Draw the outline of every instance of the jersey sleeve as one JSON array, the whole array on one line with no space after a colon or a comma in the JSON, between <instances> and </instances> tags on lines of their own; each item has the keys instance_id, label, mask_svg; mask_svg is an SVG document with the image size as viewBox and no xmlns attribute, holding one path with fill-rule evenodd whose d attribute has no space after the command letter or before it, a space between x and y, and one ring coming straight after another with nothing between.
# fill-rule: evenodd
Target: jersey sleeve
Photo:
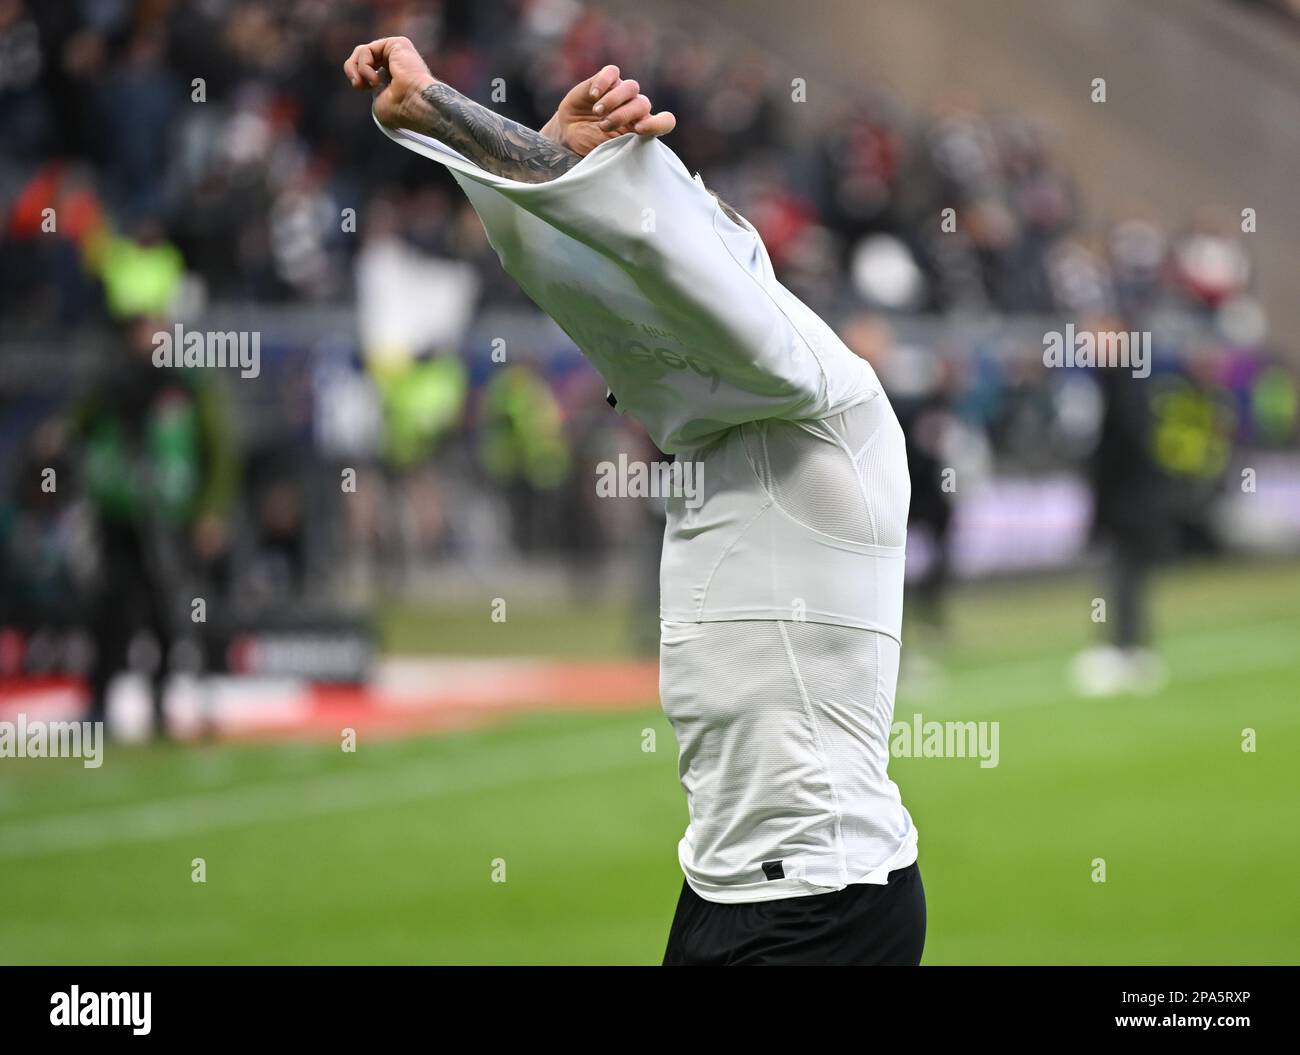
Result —
<instances>
[{"instance_id":1,"label":"jersey sleeve","mask_svg":"<svg viewBox=\"0 0 1300 1055\"><path fill-rule=\"evenodd\" d=\"M616 397L618 409L639 419L662 450L681 451L740 423L769 418L816 418L842 409L875 383L869 367L847 351L826 324L776 281L763 243L751 226L731 220L698 177L691 177L675 154L656 138L628 135L606 142L555 181L529 185L490 174L439 142L405 130L383 130L401 145L447 165L476 208L505 269L593 362Z\"/></svg>"}]
</instances>

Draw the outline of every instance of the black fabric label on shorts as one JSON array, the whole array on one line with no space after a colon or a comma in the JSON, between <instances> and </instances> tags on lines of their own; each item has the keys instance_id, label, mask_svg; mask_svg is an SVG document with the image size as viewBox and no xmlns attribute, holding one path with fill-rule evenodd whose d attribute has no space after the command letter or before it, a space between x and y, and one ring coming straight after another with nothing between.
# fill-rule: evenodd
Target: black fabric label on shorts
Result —
<instances>
[{"instance_id":1,"label":"black fabric label on shorts","mask_svg":"<svg viewBox=\"0 0 1300 1055\"><path fill-rule=\"evenodd\" d=\"M772 881L785 878L785 874L782 860L763 862L761 867L768 881Z\"/></svg>"}]
</instances>

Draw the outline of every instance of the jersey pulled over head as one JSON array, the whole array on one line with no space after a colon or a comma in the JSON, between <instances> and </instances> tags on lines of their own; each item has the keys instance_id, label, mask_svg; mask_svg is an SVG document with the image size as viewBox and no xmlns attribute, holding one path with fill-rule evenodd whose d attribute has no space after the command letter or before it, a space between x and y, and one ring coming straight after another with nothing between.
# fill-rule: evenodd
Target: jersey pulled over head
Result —
<instances>
[{"instance_id":1,"label":"jersey pulled over head","mask_svg":"<svg viewBox=\"0 0 1300 1055\"><path fill-rule=\"evenodd\" d=\"M718 201L659 139L628 134L602 144L567 173L548 183L526 184L488 173L439 141L408 130L382 128L396 142L447 166L472 202L505 269L593 363L616 398L618 410L639 419L661 450L682 454L735 425L768 418L814 419L843 410L879 390L873 370L849 351L825 323L777 281L762 241L750 226L730 219Z\"/></svg>"}]
</instances>

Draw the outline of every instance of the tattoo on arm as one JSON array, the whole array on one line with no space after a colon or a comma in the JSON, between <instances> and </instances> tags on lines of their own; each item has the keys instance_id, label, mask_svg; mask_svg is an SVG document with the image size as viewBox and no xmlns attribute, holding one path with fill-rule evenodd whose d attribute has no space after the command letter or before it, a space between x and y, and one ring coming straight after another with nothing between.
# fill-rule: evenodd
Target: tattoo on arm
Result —
<instances>
[{"instance_id":1,"label":"tattoo on arm","mask_svg":"<svg viewBox=\"0 0 1300 1055\"><path fill-rule=\"evenodd\" d=\"M522 182L541 183L555 179L576 165L580 159L577 154L554 143L537 132L484 107L441 82L435 82L422 91L412 113L404 123L405 127L431 136L452 147L487 171ZM722 210L736 223L745 223L729 204L718 198Z\"/></svg>"},{"instance_id":2,"label":"tattoo on arm","mask_svg":"<svg viewBox=\"0 0 1300 1055\"><path fill-rule=\"evenodd\" d=\"M452 147L487 171L500 176L528 183L542 183L555 179L576 165L580 159L577 154L550 141L537 132L481 106L443 83L430 84L420 94L420 101L405 126L431 136Z\"/></svg>"}]
</instances>

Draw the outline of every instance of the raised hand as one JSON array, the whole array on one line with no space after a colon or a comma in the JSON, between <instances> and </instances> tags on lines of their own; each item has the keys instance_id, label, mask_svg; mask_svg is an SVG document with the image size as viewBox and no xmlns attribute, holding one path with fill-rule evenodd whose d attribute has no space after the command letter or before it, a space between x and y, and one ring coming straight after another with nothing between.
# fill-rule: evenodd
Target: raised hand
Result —
<instances>
[{"instance_id":1,"label":"raised hand","mask_svg":"<svg viewBox=\"0 0 1300 1055\"><path fill-rule=\"evenodd\" d=\"M542 134L555 143L583 157L604 141L629 133L659 136L672 131L676 123L676 117L670 112L652 113L651 101L640 91L639 83L632 79L622 79L618 66L607 65L594 76L578 84L567 93L554 115L542 129Z\"/></svg>"},{"instance_id":2,"label":"raised hand","mask_svg":"<svg viewBox=\"0 0 1300 1055\"><path fill-rule=\"evenodd\" d=\"M357 46L343 65L344 72L354 90L374 92L373 108L377 120L387 127L404 127L414 115L414 104L421 92L436 81L411 41L404 37L388 37Z\"/></svg>"}]
</instances>

